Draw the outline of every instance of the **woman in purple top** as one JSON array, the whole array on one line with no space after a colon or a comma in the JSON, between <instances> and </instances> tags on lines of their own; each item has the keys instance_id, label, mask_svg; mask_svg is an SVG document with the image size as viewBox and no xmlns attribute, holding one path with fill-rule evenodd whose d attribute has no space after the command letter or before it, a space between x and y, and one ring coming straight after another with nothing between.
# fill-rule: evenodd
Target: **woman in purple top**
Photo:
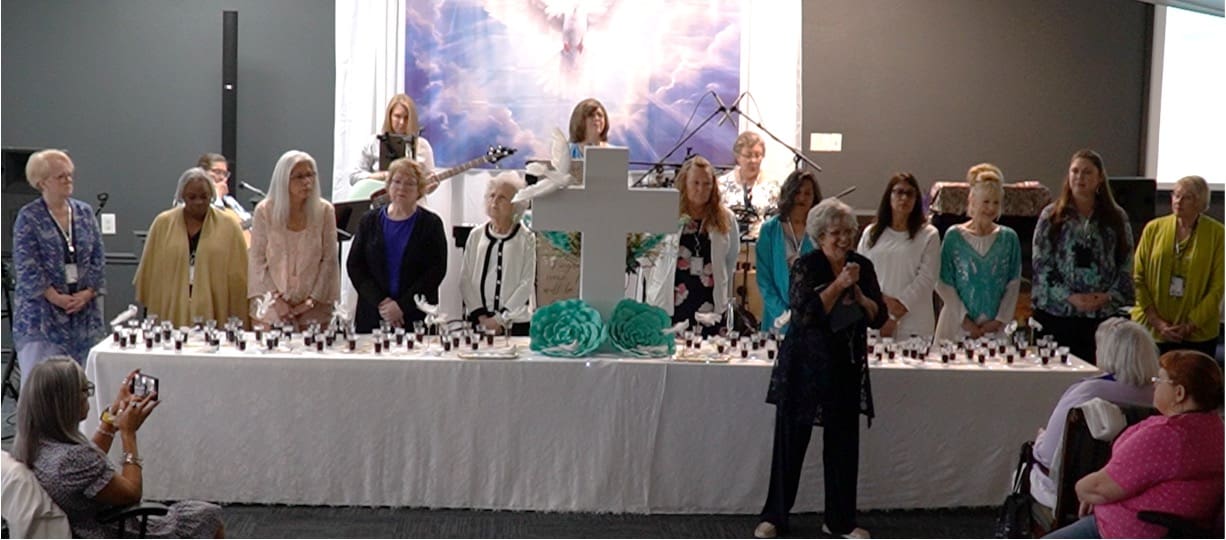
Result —
<instances>
[{"instance_id":1,"label":"woman in purple top","mask_svg":"<svg viewBox=\"0 0 1226 540\"><path fill-rule=\"evenodd\" d=\"M17 432L12 456L32 469L41 486L66 515L74 538L102 538L114 534L114 529L98 523L97 514L113 507L133 505L142 500L143 462L137 447L137 432L159 402L156 392L140 397L130 396L128 389L135 370L126 377L113 404L104 410L101 424L90 440L79 431L79 424L88 416L95 387L80 366L68 356L52 357L34 367L20 396L17 407ZM204 538L224 536L221 507L198 501L183 501L170 506L166 516L149 518L147 538ZM124 452L123 464L116 469L106 455L118 437ZM139 529L139 518L131 518L125 530L132 531Z\"/></svg>"},{"instance_id":2,"label":"woman in purple top","mask_svg":"<svg viewBox=\"0 0 1226 540\"><path fill-rule=\"evenodd\" d=\"M413 298L421 293L429 303L437 304L439 287L445 275L447 264L447 247L442 221L438 215L417 204L425 195L429 180L422 165L407 158L401 158L389 164L387 188L390 203L385 207L370 211L362 218L347 263L349 275L358 293L355 326L358 332L367 333L379 326L381 320L399 328L426 317L416 306Z\"/></svg>"},{"instance_id":3,"label":"woman in purple top","mask_svg":"<svg viewBox=\"0 0 1226 540\"><path fill-rule=\"evenodd\" d=\"M1157 348L1148 331L1141 325L1122 318L1111 318L1098 325L1095 337L1098 366L1106 374L1078 381L1066 390L1053 411L1045 428L1040 428L1034 447L1034 457L1041 466L1031 469L1031 493L1035 500L1049 510L1055 507L1057 497L1055 480L1042 470L1051 468L1057 450L1064 435L1064 428L1069 410L1095 398L1099 398L1115 403L1146 405L1151 403L1154 389L1151 379L1159 370Z\"/></svg>"},{"instance_id":4,"label":"woman in purple top","mask_svg":"<svg viewBox=\"0 0 1226 540\"><path fill-rule=\"evenodd\" d=\"M1040 469L1050 469L1064 433L1064 423L1071 409L1097 397L1115 403L1147 405L1154 399L1154 385L1149 380L1157 374L1157 347L1145 327L1126 319L1114 318L1100 324L1094 336L1098 366L1106 374L1081 380L1065 390L1047 422L1047 427L1038 428L1038 435L1035 439L1035 459L1041 466L1030 470L1030 492L1037 502L1050 509L1056 507L1056 481Z\"/></svg>"}]
</instances>

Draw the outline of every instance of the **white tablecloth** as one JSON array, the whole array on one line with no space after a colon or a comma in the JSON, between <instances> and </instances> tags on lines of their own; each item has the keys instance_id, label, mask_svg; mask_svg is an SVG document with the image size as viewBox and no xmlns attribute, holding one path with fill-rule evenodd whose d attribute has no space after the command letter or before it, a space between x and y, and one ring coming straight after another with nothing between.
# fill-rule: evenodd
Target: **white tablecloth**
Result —
<instances>
[{"instance_id":1,"label":"white tablecloth","mask_svg":"<svg viewBox=\"0 0 1226 540\"><path fill-rule=\"evenodd\" d=\"M517 360L459 360L397 355L239 352L225 347L220 353L120 350L107 341L91 351L86 371L99 388L84 428L92 434L98 409L112 400L123 377L135 367L160 378L162 403L139 431L146 498L157 500L199 499L226 502L659 513L757 513L766 498L775 408L764 402L771 367L764 362L709 364L604 358L587 361L528 357ZM1019 445L1034 436L1067 385L1096 371L1077 360L1073 367L886 365L871 369L877 416L871 429L862 428L859 508L918 508L995 505L1005 496ZM814 433L795 510L812 511L822 508L821 436Z\"/></svg>"}]
</instances>

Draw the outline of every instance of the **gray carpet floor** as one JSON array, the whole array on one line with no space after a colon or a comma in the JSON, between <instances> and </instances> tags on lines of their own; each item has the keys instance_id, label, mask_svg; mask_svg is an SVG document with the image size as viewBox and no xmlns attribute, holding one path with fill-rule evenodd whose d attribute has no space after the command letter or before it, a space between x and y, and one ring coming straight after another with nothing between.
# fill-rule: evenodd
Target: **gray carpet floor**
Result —
<instances>
[{"instance_id":1,"label":"gray carpet floor","mask_svg":"<svg viewBox=\"0 0 1226 540\"><path fill-rule=\"evenodd\" d=\"M751 538L758 519L752 515L651 515L448 510L396 508L271 506L270 505L224 505L227 536L235 538ZM991 536L995 510L988 508L962 509L873 511L861 513L859 521L876 538L986 538ZM791 537L821 537L821 514L797 514L792 519ZM8 450L12 443L15 401L6 394L0 406L3 416L3 449Z\"/></svg>"}]
</instances>

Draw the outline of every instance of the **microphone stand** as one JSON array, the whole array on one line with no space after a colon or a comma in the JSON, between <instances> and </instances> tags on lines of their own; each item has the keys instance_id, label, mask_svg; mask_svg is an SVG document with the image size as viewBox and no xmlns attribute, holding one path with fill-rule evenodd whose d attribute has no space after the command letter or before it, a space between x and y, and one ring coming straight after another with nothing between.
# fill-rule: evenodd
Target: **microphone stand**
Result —
<instances>
[{"instance_id":1,"label":"microphone stand","mask_svg":"<svg viewBox=\"0 0 1226 540\"><path fill-rule=\"evenodd\" d=\"M669 158L713 119L721 113L726 114L737 109L730 109L721 103L696 127L687 134L666 154L632 184L632 187L641 187L646 178L654 172L662 172L665 163Z\"/></svg>"},{"instance_id":2,"label":"microphone stand","mask_svg":"<svg viewBox=\"0 0 1226 540\"><path fill-rule=\"evenodd\" d=\"M800 164L802 161L814 169L818 172L823 172L823 168L806 156L798 149L786 143L774 134L758 121L740 109L734 103L729 112L738 114L747 120L761 131L780 144L792 152L794 156L793 160L797 169L801 168Z\"/></svg>"}]
</instances>

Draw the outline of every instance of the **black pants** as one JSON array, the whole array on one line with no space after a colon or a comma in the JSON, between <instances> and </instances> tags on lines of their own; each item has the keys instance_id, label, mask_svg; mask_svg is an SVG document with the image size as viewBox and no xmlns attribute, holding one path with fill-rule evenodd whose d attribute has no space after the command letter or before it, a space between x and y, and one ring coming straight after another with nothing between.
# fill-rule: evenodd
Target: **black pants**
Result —
<instances>
[{"instance_id":1,"label":"black pants","mask_svg":"<svg viewBox=\"0 0 1226 540\"><path fill-rule=\"evenodd\" d=\"M1162 342L1157 344L1161 355L1174 350L1181 350L1185 349L1203 352L1212 358L1216 358L1216 351L1217 347L1222 341L1220 337L1214 339L1198 342Z\"/></svg>"},{"instance_id":2,"label":"black pants","mask_svg":"<svg viewBox=\"0 0 1226 540\"><path fill-rule=\"evenodd\" d=\"M1070 317L1056 316L1041 310L1034 310L1034 317L1043 327L1039 335L1049 335L1056 339L1059 345L1069 347L1072 354L1091 364L1096 365L1096 351L1095 334L1098 326L1108 318Z\"/></svg>"},{"instance_id":3,"label":"black pants","mask_svg":"<svg viewBox=\"0 0 1226 540\"><path fill-rule=\"evenodd\" d=\"M858 474L859 413L853 409L841 413L825 410L823 433L823 462L825 495L824 522L833 534L847 534L856 528L856 505ZM798 422L777 412L775 426L770 483L767 500L761 513L761 520L772 523L782 532L787 532L789 514L795 502L805 456L811 438L813 424Z\"/></svg>"}]
</instances>

